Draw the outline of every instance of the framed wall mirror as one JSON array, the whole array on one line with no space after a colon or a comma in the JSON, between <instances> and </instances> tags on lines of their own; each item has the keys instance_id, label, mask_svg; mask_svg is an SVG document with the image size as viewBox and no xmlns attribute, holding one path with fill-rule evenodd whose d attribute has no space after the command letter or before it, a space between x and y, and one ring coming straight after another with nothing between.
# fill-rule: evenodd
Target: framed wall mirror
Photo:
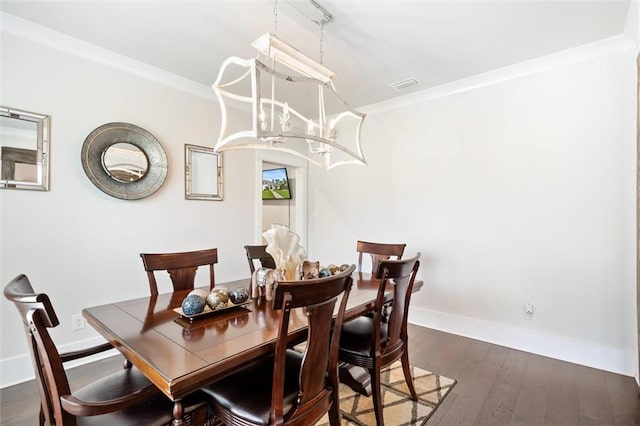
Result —
<instances>
[{"instance_id":1,"label":"framed wall mirror","mask_svg":"<svg viewBox=\"0 0 640 426\"><path fill-rule=\"evenodd\" d=\"M0 188L11 189L24 189L48 191L49 185L50 116L0 106L0 158L1 162L0 183Z\"/></svg>"},{"instance_id":2,"label":"framed wall mirror","mask_svg":"<svg viewBox=\"0 0 640 426\"><path fill-rule=\"evenodd\" d=\"M211 148L187 144L185 144L185 198L191 200L200 200L223 201L223 181L222 154L216 152Z\"/></svg>"},{"instance_id":3,"label":"framed wall mirror","mask_svg":"<svg viewBox=\"0 0 640 426\"><path fill-rule=\"evenodd\" d=\"M161 144L151 133L140 127L129 123L116 122L102 125L91 132L86 138L82 148L81 159L84 170L90 181L98 188L105 193L116 198L128 200L134 200L147 197L154 193L161 187L165 180L168 172L168 162L166 154Z\"/></svg>"}]
</instances>

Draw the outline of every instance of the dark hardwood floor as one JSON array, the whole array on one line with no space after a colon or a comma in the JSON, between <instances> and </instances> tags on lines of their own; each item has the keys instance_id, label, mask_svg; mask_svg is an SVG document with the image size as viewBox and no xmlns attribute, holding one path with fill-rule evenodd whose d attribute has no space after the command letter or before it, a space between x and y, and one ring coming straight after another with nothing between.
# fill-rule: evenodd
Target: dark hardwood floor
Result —
<instances>
[{"instance_id":1,"label":"dark hardwood floor","mask_svg":"<svg viewBox=\"0 0 640 426\"><path fill-rule=\"evenodd\" d=\"M410 325L410 357L412 365L458 380L457 384L427 423L431 425L640 425L640 402L637 385L633 378L602 371L421 327ZM38 398L35 383L31 381L0 390L0 425L38 425ZM122 357L118 356L69 370L68 375L73 390L110 372L122 368Z\"/></svg>"}]
</instances>

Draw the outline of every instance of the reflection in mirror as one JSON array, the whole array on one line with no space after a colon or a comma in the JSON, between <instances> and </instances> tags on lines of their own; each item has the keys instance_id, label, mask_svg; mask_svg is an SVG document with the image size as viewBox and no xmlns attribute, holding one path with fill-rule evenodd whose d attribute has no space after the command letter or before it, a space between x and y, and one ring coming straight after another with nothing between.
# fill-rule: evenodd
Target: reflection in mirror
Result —
<instances>
[{"instance_id":1,"label":"reflection in mirror","mask_svg":"<svg viewBox=\"0 0 640 426\"><path fill-rule=\"evenodd\" d=\"M185 198L196 200L223 200L222 161L222 154L214 152L213 148L204 147L186 144L185 147Z\"/></svg>"},{"instance_id":2,"label":"reflection in mirror","mask_svg":"<svg viewBox=\"0 0 640 426\"><path fill-rule=\"evenodd\" d=\"M43 190L48 190L49 120L49 116L14 109L6 107L0 107L0 157L2 165L0 175L0 188Z\"/></svg>"},{"instance_id":3,"label":"reflection in mirror","mask_svg":"<svg viewBox=\"0 0 640 426\"><path fill-rule=\"evenodd\" d=\"M130 143L120 142L110 146L102 153L102 164L106 172L113 178L121 182L134 182L139 180L146 174L148 167L148 161L146 156L142 150L136 146Z\"/></svg>"}]
</instances>

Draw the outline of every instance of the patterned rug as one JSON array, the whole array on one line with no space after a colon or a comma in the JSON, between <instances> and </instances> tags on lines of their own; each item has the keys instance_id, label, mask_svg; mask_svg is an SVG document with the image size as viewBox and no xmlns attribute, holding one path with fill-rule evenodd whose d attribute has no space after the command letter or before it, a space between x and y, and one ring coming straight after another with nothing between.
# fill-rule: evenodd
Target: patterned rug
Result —
<instances>
[{"instance_id":1,"label":"patterned rug","mask_svg":"<svg viewBox=\"0 0 640 426\"><path fill-rule=\"evenodd\" d=\"M392 425L424 425L455 384L457 381L411 366L412 375L419 401L412 401L405 382L400 362L398 361L381 372L382 387L383 413L385 424ZM371 426L376 424L372 398L358 394L345 385L340 384L340 406L343 418L340 424L345 425ZM327 415L315 426L325 426L329 424Z\"/></svg>"}]
</instances>

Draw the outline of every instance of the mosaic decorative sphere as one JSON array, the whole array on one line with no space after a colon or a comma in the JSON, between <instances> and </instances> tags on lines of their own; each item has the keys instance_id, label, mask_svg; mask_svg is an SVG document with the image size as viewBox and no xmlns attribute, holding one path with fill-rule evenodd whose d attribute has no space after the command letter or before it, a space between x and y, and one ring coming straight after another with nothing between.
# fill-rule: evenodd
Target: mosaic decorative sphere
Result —
<instances>
[{"instance_id":1,"label":"mosaic decorative sphere","mask_svg":"<svg viewBox=\"0 0 640 426\"><path fill-rule=\"evenodd\" d=\"M331 273L333 275L337 274L342 271L341 270L339 266L332 264L327 267Z\"/></svg>"},{"instance_id":2,"label":"mosaic decorative sphere","mask_svg":"<svg viewBox=\"0 0 640 426\"><path fill-rule=\"evenodd\" d=\"M205 300L201 297L195 294L189 294L183 301L181 306L182 310L185 315L194 315L200 313L204 310L205 304Z\"/></svg>"},{"instance_id":3,"label":"mosaic decorative sphere","mask_svg":"<svg viewBox=\"0 0 640 426\"><path fill-rule=\"evenodd\" d=\"M226 290L214 288L207 297L206 302L209 307L213 310L221 309L227 306L229 300L229 296Z\"/></svg>"},{"instance_id":4,"label":"mosaic decorative sphere","mask_svg":"<svg viewBox=\"0 0 640 426\"><path fill-rule=\"evenodd\" d=\"M249 296L249 292L247 288L241 287L240 287L232 289L229 293L229 297L232 303L234 304L238 304L243 303L248 300Z\"/></svg>"},{"instance_id":5,"label":"mosaic decorative sphere","mask_svg":"<svg viewBox=\"0 0 640 426\"><path fill-rule=\"evenodd\" d=\"M321 268L319 271L319 278L323 278L331 276L331 271L327 268Z\"/></svg>"},{"instance_id":6,"label":"mosaic decorative sphere","mask_svg":"<svg viewBox=\"0 0 640 426\"><path fill-rule=\"evenodd\" d=\"M348 269L351 266L348 264L342 264L340 267L340 271L344 271Z\"/></svg>"}]
</instances>

